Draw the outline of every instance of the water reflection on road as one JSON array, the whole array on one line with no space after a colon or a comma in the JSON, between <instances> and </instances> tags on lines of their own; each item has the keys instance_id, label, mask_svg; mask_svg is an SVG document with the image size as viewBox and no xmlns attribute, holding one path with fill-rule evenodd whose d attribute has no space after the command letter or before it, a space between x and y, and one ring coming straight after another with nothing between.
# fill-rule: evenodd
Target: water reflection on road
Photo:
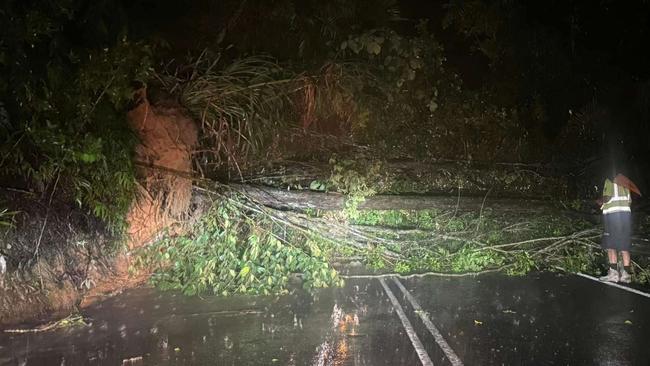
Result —
<instances>
[{"instance_id":1,"label":"water reflection on road","mask_svg":"<svg viewBox=\"0 0 650 366\"><path fill-rule=\"evenodd\" d=\"M548 273L511 277L495 274L476 277L448 278L416 278L399 282L389 280L385 290L377 279L348 280L344 288L319 290L313 293L297 290L280 297L186 297L175 293L144 289L132 290L85 310L83 315L92 320L91 326L30 334L0 334L0 365L282 365L343 366L419 365L423 353L436 365L450 365L450 360L441 343L447 344L465 365L650 365L650 299L579 277ZM440 342L424 324L423 318L429 318L445 342ZM404 330L410 322L412 326L409 337ZM419 356L412 344L419 344ZM402 319L396 315L395 309L400 309ZM388 291L395 294L391 300L387 295ZM403 294L412 294L411 300ZM419 304L417 311L413 299Z\"/></svg>"},{"instance_id":2,"label":"water reflection on road","mask_svg":"<svg viewBox=\"0 0 650 366\"><path fill-rule=\"evenodd\" d=\"M209 298L187 297L173 293L162 293L152 289L132 290L84 311L84 315L91 319L90 327L43 333L12 335L0 335L0 364L23 365L149 364L154 365L387 365L415 364L412 353L403 351L411 346L401 331L400 326L376 281L348 282L344 288L319 290L313 293L297 290L288 295L277 297L251 297Z\"/></svg>"}]
</instances>

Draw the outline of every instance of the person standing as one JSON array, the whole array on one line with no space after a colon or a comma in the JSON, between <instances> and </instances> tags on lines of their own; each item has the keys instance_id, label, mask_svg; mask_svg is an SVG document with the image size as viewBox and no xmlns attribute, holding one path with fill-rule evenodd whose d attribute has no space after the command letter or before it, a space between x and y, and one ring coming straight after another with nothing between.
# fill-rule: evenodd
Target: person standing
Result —
<instances>
[{"instance_id":1,"label":"person standing","mask_svg":"<svg viewBox=\"0 0 650 366\"><path fill-rule=\"evenodd\" d=\"M628 178L621 174L617 174L613 179L607 178L604 183L602 197L600 200L603 217L604 227L602 246L607 252L609 266L607 275L600 277L601 281L631 283L631 267L630 252L632 223L631 212L631 199L630 188L635 186ZM621 253L623 267L619 272L618 263L618 253Z\"/></svg>"}]
</instances>

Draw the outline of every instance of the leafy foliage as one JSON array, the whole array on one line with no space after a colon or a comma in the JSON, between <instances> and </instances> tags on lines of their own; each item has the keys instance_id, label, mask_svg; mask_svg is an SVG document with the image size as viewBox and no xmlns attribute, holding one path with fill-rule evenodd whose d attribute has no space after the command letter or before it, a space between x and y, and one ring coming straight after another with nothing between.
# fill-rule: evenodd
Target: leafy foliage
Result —
<instances>
[{"instance_id":1,"label":"leafy foliage","mask_svg":"<svg viewBox=\"0 0 650 366\"><path fill-rule=\"evenodd\" d=\"M146 250L141 258L141 264L158 266L151 280L164 289L180 289L187 294L211 293L225 295L236 293L259 294L285 293L291 276L296 273L301 275L304 287L309 288L317 288L342 284L338 274L327 262L327 246L317 238L304 235L273 223L266 218L248 213L232 202L223 201L216 203L210 211L196 226L192 234L176 237L167 237Z\"/></svg>"},{"instance_id":2,"label":"leafy foliage","mask_svg":"<svg viewBox=\"0 0 650 366\"><path fill-rule=\"evenodd\" d=\"M329 160L332 170L329 181L331 187L344 194L351 196L359 196L363 197L375 195L376 191L376 186L378 177L377 173L381 167L381 163L377 161L372 162L364 160L359 160L339 159L335 156Z\"/></svg>"},{"instance_id":3,"label":"leafy foliage","mask_svg":"<svg viewBox=\"0 0 650 366\"><path fill-rule=\"evenodd\" d=\"M414 121L427 117L438 109L442 91L456 88L453 79L449 78L444 68L444 58L442 46L427 29L427 22L422 22L416 28L416 35L407 37L389 28L379 28L367 30L362 33L351 35L340 44L339 58L351 58L364 65L375 78L365 78L363 88L359 88L360 92L356 94L360 104L369 112L368 121L355 129L360 138L375 144L392 144L391 136L401 138L415 126Z\"/></svg>"},{"instance_id":4,"label":"leafy foliage","mask_svg":"<svg viewBox=\"0 0 650 366\"><path fill-rule=\"evenodd\" d=\"M534 270L562 268L571 271L598 273L602 252L591 240L599 235L587 222L554 215L543 215L533 218L512 217L505 214L486 213L482 215L471 212L455 214L450 217L450 212L431 210L364 210L350 223L378 236L377 242L381 244L366 253L367 263L378 268L389 268L402 273L429 271L449 273L474 273L486 270L500 270L510 275L522 275ZM400 259L390 265L378 259L377 252L381 252L383 247L400 253Z\"/></svg>"},{"instance_id":5,"label":"leafy foliage","mask_svg":"<svg viewBox=\"0 0 650 366\"><path fill-rule=\"evenodd\" d=\"M308 65L320 65L323 59L331 58L333 49L350 34L390 24L401 20L398 3L394 0L361 0L353 1L337 0L324 2L316 0L276 0L272 1L260 0L224 1L212 5L207 9L202 9L201 14L191 14L195 19L208 18L212 22L225 14L229 17L217 22L225 25L220 32L207 32L207 29L198 29L202 22L194 22L196 36L205 38L205 46L213 48L231 44L242 54L260 53L271 54L284 61L292 61ZM212 10L213 14L206 14L206 10Z\"/></svg>"},{"instance_id":6,"label":"leafy foliage","mask_svg":"<svg viewBox=\"0 0 650 366\"><path fill-rule=\"evenodd\" d=\"M0 107L3 117L0 126L1 145L0 152L0 175L16 178L29 189L57 191L86 207L96 216L118 228L123 227L123 216L130 202L134 182L131 155L135 140L131 135L125 120L124 113L131 98L134 81L147 81L150 71L150 50L145 44L129 41L124 34L104 34L103 40L90 47L82 43L72 43L67 33L76 30L88 21L102 28L105 14L86 14L80 0L70 2L44 5L12 3L2 14L2 23L7 25L0 35L0 98L5 102Z\"/></svg>"},{"instance_id":7,"label":"leafy foliage","mask_svg":"<svg viewBox=\"0 0 650 366\"><path fill-rule=\"evenodd\" d=\"M332 167L332 172L329 179L329 186L346 195L345 208L345 214L350 219L357 218L360 214L358 210L358 205L366 200L364 199L377 193L376 188L378 184L378 173L381 168L381 164L379 161L369 162L362 160L339 160L335 157L332 157L329 162Z\"/></svg>"},{"instance_id":8,"label":"leafy foliage","mask_svg":"<svg viewBox=\"0 0 650 366\"><path fill-rule=\"evenodd\" d=\"M372 29L357 35L351 35L341 43L340 48L344 55L360 57L378 70L387 81L399 92L407 91L401 87L423 86L427 82L435 82L436 78L431 78L434 74L443 72L443 49L432 34L427 31L427 22L422 22L417 27L417 35L412 37L406 37L391 29L387 28ZM425 103L432 111L436 108L434 104L437 93L434 88L428 95L418 95L420 101L429 96ZM392 98L399 93L393 92Z\"/></svg>"},{"instance_id":9,"label":"leafy foliage","mask_svg":"<svg viewBox=\"0 0 650 366\"><path fill-rule=\"evenodd\" d=\"M18 213L14 211L9 211L8 209L4 208L5 209L0 209L0 229L4 227L4 228L11 227L13 226L13 222L14 216Z\"/></svg>"}]
</instances>

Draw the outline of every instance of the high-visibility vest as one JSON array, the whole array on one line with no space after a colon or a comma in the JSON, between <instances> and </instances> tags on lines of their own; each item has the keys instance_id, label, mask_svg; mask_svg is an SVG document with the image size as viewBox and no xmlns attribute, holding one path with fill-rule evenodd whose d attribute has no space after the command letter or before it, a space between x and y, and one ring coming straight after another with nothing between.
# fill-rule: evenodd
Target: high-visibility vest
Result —
<instances>
[{"instance_id":1,"label":"high-visibility vest","mask_svg":"<svg viewBox=\"0 0 650 366\"><path fill-rule=\"evenodd\" d=\"M626 188L615 183L608 179L605 182L603 190L603 196L608 196L611 198L601 206L603 214L606 214L618 212L631 212L630 206L631 204L631 200L630 191Z\"/></svg>"}]
</instances>

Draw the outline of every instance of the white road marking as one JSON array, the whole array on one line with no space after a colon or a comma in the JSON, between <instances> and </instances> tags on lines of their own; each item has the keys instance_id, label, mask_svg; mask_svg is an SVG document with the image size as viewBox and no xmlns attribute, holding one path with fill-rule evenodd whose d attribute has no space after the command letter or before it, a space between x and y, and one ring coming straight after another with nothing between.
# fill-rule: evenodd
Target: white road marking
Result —
<instances>
[{"instance_id":1,"label":"white road marking","mask_svg":"<svg viewBox=\"0 0 650 366\"><path fill-rule=\"evenodd\" d=\"M394 278L392 279L400 289L403 294L410 303L413 308L431 334L450 362L454 366L461 366L464 364L446 341L440 332L431 321L428 316L423 310L417 301L398 279Z\"/></svg>"},{"instance_id":2,"label":"white road marking","mask_svg":"<svg viewBox=\"0 0 650 366\"><path fill-rule=\"evenodd\" d=\"M584 274L579 272L575 273L575 274L584 278L586 278L596 282L614 287L645 297L650 298L650 294L636 289L621 285L617 283L604 281L601 281L597 278L590 275ZM567 272L570 273L572 272Z\"/></svg>"},{"instance_id":3,"label":"white road marking","mask_svg":"<svg viewBox=\"0 0 650 366\"><path fill-rule=\"evenodd\" d=\"M423 366L433 366L433 363L430 358L405 313L403 309L383 278L380 278L379 280L390 300L394 309L399 317L406 332Z\"/></svg>"}]
</instances>

